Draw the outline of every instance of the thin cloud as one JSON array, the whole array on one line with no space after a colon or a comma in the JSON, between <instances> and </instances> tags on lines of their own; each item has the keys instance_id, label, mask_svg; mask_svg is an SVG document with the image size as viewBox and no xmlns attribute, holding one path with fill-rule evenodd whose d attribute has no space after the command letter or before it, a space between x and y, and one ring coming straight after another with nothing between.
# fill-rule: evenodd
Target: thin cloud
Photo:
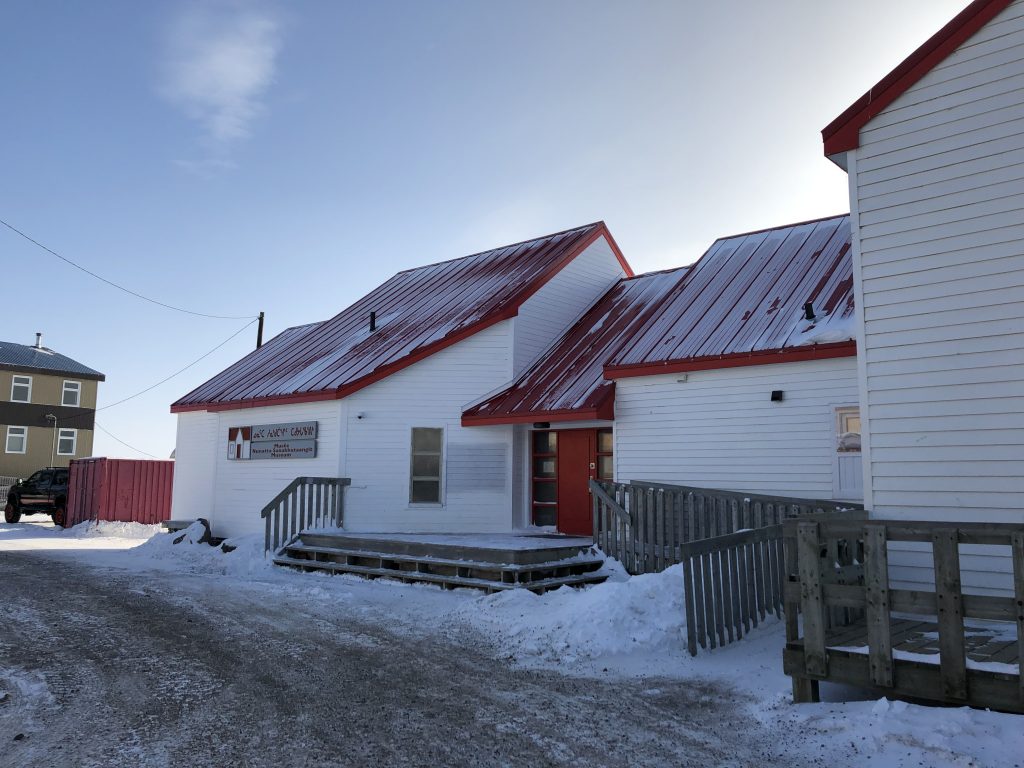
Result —
<instances>
[{"instance_id":1,"label":"thin cloud","mask_svg":"<svg viewBox=\"0 0 1024 768\"><path fill-rule=\"evenodd\" d=\"M194 5L182 13L169 30L161 89L162 95L202 127L204 137L214 150L222 150L250 134L251 125L264 109L264 97L274 78L277 57L280 49L280 24L275 15L266 10L232 4L227 6Z\"/></svg>"}]
</instances>

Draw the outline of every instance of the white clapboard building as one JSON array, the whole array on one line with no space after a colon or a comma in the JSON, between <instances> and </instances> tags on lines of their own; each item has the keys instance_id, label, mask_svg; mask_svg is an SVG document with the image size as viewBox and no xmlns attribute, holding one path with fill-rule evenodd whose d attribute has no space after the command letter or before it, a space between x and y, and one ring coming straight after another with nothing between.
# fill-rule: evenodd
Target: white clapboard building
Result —
<instances>
[{"instance_id":1,"label":"white clapboard building","mask_svg":"<svg viewBox=\"0 0 1024 768\"><path fill-rule=\"evenodd\" d=\"M1024 0L975 1L823 130L825 154L848 171L851 209L863 445L865 502L875 517L897 519L1021 523L1024 519ZM1010 554L972 554L968 546L961 563L965 585L982 590L1009 590ZM931 558L905 552L900 560L905 580L931 584Z\"/></svg>"},{"instance_id":2,"label":"white clapboard building","mask_svg":"<svg viewBox=\"0 0 1024 768\"><path fill-rule=\"evenodd\" d=\"M635 277L603 222L400 273L331 319L288 329L173 404L178 420L173 516L178 519L208 518L218 536L261 532L260 510L297 476L351 478L345 493L344 527L349 531L400 533L508 533L537 526L571 534L591 533L588 479L647 480L789 496L859 500L862 493L849 217L842 216L719 239L694 266Z\"/></svg>"}]
</instances>

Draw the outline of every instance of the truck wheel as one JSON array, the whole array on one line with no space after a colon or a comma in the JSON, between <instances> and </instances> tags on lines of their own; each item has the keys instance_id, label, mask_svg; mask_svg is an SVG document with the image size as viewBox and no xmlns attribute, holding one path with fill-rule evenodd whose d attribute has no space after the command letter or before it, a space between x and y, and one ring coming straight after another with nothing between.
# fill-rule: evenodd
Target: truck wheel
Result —
<instances>
[{"instance_id":1,"label":"truck wheel","mask_svg":"<svg viewBox=\"0 0 1024 768\"><path fill-rule=\"evenodd\" d=\"M17 506L12 502L9 501L5 507L5 522L9 524L15 524L19 522L21 517L21 513Z\"/></svg>"},{"instance_id":2,"label":"truck wheel","mask_svg":"<svg viewBox=\"0 0 1024 768\"><path fill-rule=\"evenodd\" d=\"M63 506L58 506L52 514L52 520L54 525L64 528L66 523L66 508Z\"/></svg>"}]
</instances>

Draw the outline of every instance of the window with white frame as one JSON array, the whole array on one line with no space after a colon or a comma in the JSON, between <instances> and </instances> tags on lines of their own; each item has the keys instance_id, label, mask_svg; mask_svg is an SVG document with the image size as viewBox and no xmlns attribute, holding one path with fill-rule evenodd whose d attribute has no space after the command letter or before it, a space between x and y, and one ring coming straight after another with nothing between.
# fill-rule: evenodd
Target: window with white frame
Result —
<instances>
[{"instance_id":1,"label":"window with white frame","mask_svg":"<svg viewBox=\"0 0 1024 768\"><path fill-rule=\"evenodd\" d=\"M27 450L27 427L15 426L8 426L7 431L5 449L6 453L17 454L24 454Z\"/></svg>"},{"instance_id":2,"label":"window with white frame","mask_svg":"<svg viewBox=\"0 0 1024 768\"><path fill-rule=\"evenodd\" d=\"M410 493L410 503L440 504L442 498L443 428L413 428L411 436Z\"/></svg>"},{"instance_id":3,"label":"window with white frame","mask_svg":"<svg viewBox=\"0 0 1024 768\"><path fill-rule=\"evenodd\" d=\"M77 407L80 405L81 395L81 382L75 381L63 381L62 399L61 404L64 406Z\"/></svg>"},{"instance_id":4,"label":"window with white frame","mask_svg":"<svg viewBox=\"0 0 1024 768\"><path fill-rule=\"evenodd\" d=\"M63 456L72 456L75 454L77 445L77 430L61 428L58 433L56 454Z\"/></svg>"},{"instance_id":5,"label":"window with white frame","mask_svg":"<svg viewBox=\"0 0 1024 768\"><path fill-rule=\"evenodd\" d=\"M858 406L836 408L837 428L837 451L841 453L848 452L861 452L861 420Z\"/></svg>"},{"instance_id":6,"label":"window with white frame","mask_svg":"<svg viewBox=\"0 0 1024 768\"><path fill-rule=\"evenodd\" d=\"M27 376L13 375L10 398L11 402L31 403L32 376Z\"/></svg>"}]
</instances>

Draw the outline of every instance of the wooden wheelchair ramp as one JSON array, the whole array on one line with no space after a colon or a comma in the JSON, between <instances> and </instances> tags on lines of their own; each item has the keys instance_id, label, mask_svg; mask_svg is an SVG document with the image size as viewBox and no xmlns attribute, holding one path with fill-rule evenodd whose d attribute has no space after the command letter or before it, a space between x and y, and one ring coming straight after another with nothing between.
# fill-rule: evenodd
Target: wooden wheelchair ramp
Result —
<instances>
[{"instance_id":1,"label":"wooden wheelchair ramp","mask_svg":"<svg viewBox=\"0 0 1024 768\"><path fill-rule=\"evenodd\" d=\"M1024 713L1024 679L1019 662L1024 654L1024 525L911 521L848 521L836 520L786 521L786 625L785 672L792 677L795 701L817 701L819 681L839 682L899 696ZM960 546L997 547L1011 554L1012 586L1008 595L965 592L961 581ZM931 548L935 590L893 588L890 584L889 542L912 542Z\"/></svg>"}]
</instances>

